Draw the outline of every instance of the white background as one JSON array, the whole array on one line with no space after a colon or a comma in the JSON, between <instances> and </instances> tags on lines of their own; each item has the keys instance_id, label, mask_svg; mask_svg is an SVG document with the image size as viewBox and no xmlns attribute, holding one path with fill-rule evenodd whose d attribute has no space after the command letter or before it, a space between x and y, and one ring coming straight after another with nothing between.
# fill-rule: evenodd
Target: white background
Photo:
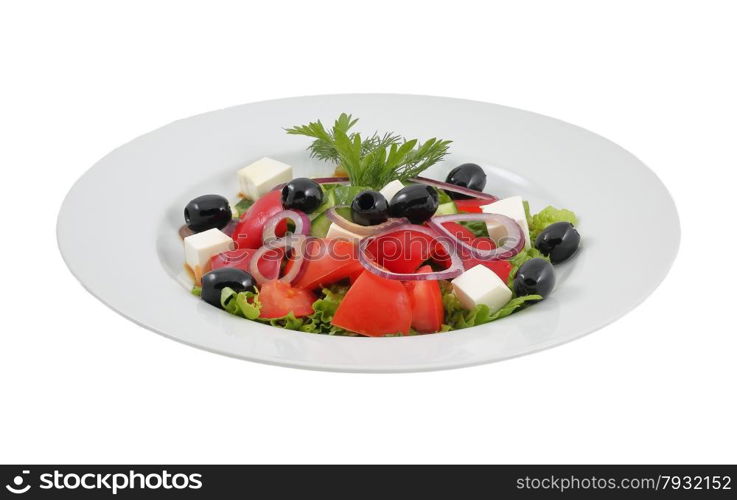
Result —
<instances>
[{"instance_id":1,"label":"white background","mask_svg":"<svg viewBox=\"0 0 737 500\"><path fill-rule=\"evenodd\" d=\"M737 330L734 326L736 273L734 200L737 29L730 2L451 2L343 1L283 2L241 2L3 2L0 8L0 250L3 267L0 343L0 462L493 462L736 462L737 450L735 398ZM116 146L175 119L241 103L285 96L345 92L392 92L443 95L490 101L551 115L598 132L632 151L661 177L679 205L683 234L679 257L663 285L637 310L593 335L549 351L493 365L436 373L393 375L334 374L263 366L211 354L162 338L120 317L84 291L63 265L55 243L55 217L66 191L89 166ZM128 193L110 193L110 203L136 203ZM622 245L647 244L622 237Z\"/></svg>"}]
</instances>

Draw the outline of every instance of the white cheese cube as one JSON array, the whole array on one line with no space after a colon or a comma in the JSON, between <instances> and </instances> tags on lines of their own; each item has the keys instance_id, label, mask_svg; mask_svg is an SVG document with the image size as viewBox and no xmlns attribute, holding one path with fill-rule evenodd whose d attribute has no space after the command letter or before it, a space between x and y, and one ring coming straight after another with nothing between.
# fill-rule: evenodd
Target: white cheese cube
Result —
<instances>
[{"instance_id":1,"label":"white cheese cube","mask_svg":"<svg viewBox=\"0 0 737 500\"><path fill-rule=\"evenodd\" d=\"M515 196L500 200L490 204L482 206L482 211L486 213L503 215L509 217L519 224L522 229L525 236L525 249L531 248L531 243L528 225L522 197L520 196ZM497 243L502 237L506 236L502 227L492 224L486 224L490 237Z\"/></svg>"},{"instance_id":2,"label":"white cheese cube","mask_svg":"<svg viewBox=\"0 0 737 500\"><path fill-rule=\"evenodd\" d=\"M265 157L239 170L238 175L241 193L255 201L269 191L275 186L281 183L285 183L291 180L293 176L292 167L282 162L269 158Z\"/></svg>"},{"instance_id":3,"label":"white cheese cube","mask_svg":"<svg viewBox=\"0 0 737 500\"><path fill-rule=\"evenodd\" d=\"M326 238L341 239L353 240L357 241L363 238L362 236L349 231L334 223L331 223L326 234Z\"/></svg>"},{"instance_id":4,"label":"white cheese cube","mask_svg":"<svg viewBox=\"0 0 737 500\"><path fill-rule=\"evenodd\" d=\"M454 292L465 309L473 309L476 305L483 304L487 305L492 313L496 312L509 302L513 296L512 292L496 273L483 265L479 264L467 270L452 281Z\"/></svg>"},{"instance_id":5,"label":"white cheese cube","mask_svg":"<svg viewBox=\"0 0 737 500\"><path fill-rule=\"evenodd\" d=\"M405 187L403 183L398 180L394 180L384 186L379 192L383 195L389 203L393 197L398 192Z\"/></svg>"},{"instance_id":6,"label":"white cheese cube","mask_svg":"<svg viewBox=\"0 0 737 500\"><path fill-rule=\"evenodd\" d=\"M196 284L200 283L202 275L209 271L210 258L220 253L234 249L234 241L228 236L216 228L213 228L206 231L194 234L184 238L185 259L186 263L194 273Z\"/></svg>"}]
</instances>

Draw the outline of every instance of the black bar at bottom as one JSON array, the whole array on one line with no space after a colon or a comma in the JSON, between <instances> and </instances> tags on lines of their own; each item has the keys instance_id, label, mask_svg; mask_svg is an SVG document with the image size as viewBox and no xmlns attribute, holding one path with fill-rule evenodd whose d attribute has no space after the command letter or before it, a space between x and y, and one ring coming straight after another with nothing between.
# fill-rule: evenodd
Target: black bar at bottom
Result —
<instances>
[{"instance_id":1,"label":"black bar at bottom","mask_svg":"<svg viewBox=\"0 0 737 500\"><path fill-rule=\"evenodd\" d=\"M0 465L0 498L127 498L183 499L196 498L219 499L259 497L281 498L291 495L318 499L359 497L386 498L420 498L424 495L454 499L469 498L618 498L737 498L737 465L727 465L431 465L427 466L413 465L170 465Z\"/></svg>"}]
</instances>

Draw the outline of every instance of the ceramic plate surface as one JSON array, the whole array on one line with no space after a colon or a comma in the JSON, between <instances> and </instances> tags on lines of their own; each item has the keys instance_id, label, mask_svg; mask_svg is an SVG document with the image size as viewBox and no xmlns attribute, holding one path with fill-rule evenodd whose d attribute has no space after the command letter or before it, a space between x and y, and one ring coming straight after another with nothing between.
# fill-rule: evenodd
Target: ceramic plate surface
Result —
<instances>
[{"instance_id":1,"label":"ceramic plate surface","mask_svg":"<svg viewBox=\"0 0 737 500\"><path fill-rule=\"evenodd\" d=\"M87 290L114 310L142 326L176 340L214 352L259 362L313 369L382 372L444 369L497 361L559 345L596 330L627 313L645 299L665 277L677 252L680 234L677 212L669 193L653 172L627 151L598 135L549 117L493 104L446 98L403 95L338 95L293 98L242 105L181 120L133 140L101 159L72 188L61 207L57 228L58 244L67 265ZM572 209L579 215L582 246L574 260L557 267L558 286L550 298L506 319L457 332L398 338L362 338L325 336L284 330L237 318L204 303L188 293L188 277L183 271L183 249L177 231L183 222L183 207L194 196L216 192L235 200L238 189L236 170L266 155L293 165L297 176L327 176L332 168L307 156L307 138L286 135L282 128L318 119L330 123L342 111L360 118L357 129L364 132L392 130L409 137L453 139L448 159L425 173L442 181L452 167L468 161L482 165L488 174L487 191L502 197L518 194L529 200L534 213L549 204Z\"/></svg>"}]
</instances>

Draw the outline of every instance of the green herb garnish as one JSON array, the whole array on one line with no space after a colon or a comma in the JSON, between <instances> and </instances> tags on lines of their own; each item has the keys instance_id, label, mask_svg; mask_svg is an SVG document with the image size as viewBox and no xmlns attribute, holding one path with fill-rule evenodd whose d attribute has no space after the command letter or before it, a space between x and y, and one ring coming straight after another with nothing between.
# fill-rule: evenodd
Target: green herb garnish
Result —
<instances>
[{"instance_id":1,"label":"green herb garnish","mask_svg":"<svg viewBox=\"0 0 737 500\"><path fill-rule=\"evenodd\" d=\"M386 133L382 135L375 133L364 140L358 132L349 132L358 120L344 113L337 118L332 129L328 130L319 120L305 125L292 127L286 130L288 134L308 136L315 139L308 149L312 156L339 165L345 170L353 185L362 186L379 189L392 180L406 180L416 176L445 157L451 141L433 138L421 143L416 139L408 140L394 133Z\"/></svg>"}]
</instances>

